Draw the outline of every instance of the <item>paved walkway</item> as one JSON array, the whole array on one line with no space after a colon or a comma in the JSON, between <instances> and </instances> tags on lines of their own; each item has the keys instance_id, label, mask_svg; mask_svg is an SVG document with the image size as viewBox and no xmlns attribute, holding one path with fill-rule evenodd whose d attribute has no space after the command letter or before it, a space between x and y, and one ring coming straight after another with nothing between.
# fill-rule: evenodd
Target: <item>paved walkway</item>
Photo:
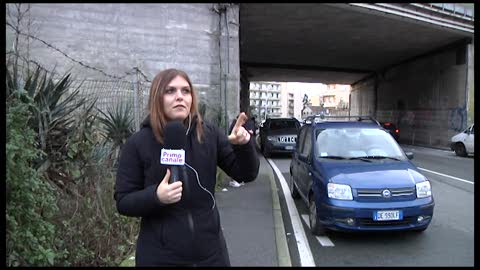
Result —
<instances>
[{"instance_id":1,"label":"paved walkway","mask_svg":"<svg viewBox=\"0 0 480 270\"><path fill-rule=\"evenodd\" d=\"M222 228L226 239L232 266L291 266L291 264L280 207L278 200L277 189L272 169L264 157L259 152L260 166L259 174L256 180L238 187L234 187L226 186L227 191L220 191L216 192L216 198L221 218Z\"/></svg>"}]
</instances>

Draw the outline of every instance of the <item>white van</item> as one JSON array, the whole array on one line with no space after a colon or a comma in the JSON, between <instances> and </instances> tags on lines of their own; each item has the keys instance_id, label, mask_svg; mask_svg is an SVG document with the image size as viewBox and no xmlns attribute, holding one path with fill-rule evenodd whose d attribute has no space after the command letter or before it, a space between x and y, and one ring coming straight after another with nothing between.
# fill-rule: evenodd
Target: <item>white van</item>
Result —
<instances>
[{"instance_id":1,"label":"white van","mask_svg":"<svg viewBox=\"0 0 480 270\"><path fill-rule=\"evenodd\" d=\"M454 151L455 151L456 155L464 157L468 155L474 155L474 124L470 126L462 132L453 136L451 140L450 148Z\"/></svg>"}]
</instances>

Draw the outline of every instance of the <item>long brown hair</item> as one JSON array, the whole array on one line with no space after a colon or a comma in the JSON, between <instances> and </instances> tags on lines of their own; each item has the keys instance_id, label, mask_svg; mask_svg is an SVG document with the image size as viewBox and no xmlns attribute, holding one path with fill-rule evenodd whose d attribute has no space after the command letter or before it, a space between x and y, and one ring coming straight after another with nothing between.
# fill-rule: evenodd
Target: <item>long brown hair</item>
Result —
<instances>
[{"instance_id":1,"label":"long brown hair","mask_svg":"<svg viewBox=\"0 0 480 270\"><path fill-rule=\"evenodd\" d=\"M163 136L163 129L167 122L163 105L163 99L165 91L168 85L175 77L179 76L187 81L191 90L192 102L189 115L183 122L186 127L189 127L189 121L196 119L196 133L198 142L202 142L203 133L202 122L202 118L198 110L198 97L187 74L183 71L176 69L167 69L158 73L153 80L150 91L148 109L149 107L150 119L150 124L154 133L156 140L162 144L164 143Z\"/></svg>"}]
</instances>

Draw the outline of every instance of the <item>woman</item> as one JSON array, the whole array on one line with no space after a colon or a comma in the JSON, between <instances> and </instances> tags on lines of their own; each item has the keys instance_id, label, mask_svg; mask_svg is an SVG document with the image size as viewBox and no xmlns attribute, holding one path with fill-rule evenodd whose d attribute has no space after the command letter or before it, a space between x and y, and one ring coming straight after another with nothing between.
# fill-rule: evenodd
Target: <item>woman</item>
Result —
<instances>
[{"instance_id":1,"label":"woman","mask_svg":"<svg viewBox=\"0 0 480 270\"><path fill-rule=\"evenodd\" d=\"M136 249L136 266L166 266L175 265L198 266L230 266L226 243L221 229L218 210L213 196L216 182L216 171L217 165L230 176L243 181L253 181L258 175L259 161L249 133L242 126L246 120L246 115L242 112L232 133L227 137L217 127L203 121L198 111L198 98L189 78L185 72L174 69L167 69L157 74L152 83L149 100L149 116L143 121L141 130L132 135L122 148L117 175L114 195L119 213L126 216L141 217L140 229ZM164 143L164 127L168 121L181 120L186 128L185 162L188 178L169 184L170 172L166 165L159 164L160 153ZM182 196L183 189L190 191L188 197Z\"/></svg>"}]
</instances>

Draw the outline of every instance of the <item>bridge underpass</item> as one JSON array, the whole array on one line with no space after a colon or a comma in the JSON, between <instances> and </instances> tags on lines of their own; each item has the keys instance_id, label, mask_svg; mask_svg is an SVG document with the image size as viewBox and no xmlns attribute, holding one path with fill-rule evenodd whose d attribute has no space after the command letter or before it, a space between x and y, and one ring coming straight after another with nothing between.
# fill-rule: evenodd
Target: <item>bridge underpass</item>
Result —
<instances>
[{"instance_id":1,"label":"bridge underpass","mask_svg":"<svg viewBox=\"0 0 480 270\"><path fill-rule=\"evenodd\" d=\"M299 82L352 85L350 108L352 114L370 114L381 120L396 122L402 133L401 142L446 148L450 137L473 121L473 9L463 8L463 14L428 4L240 4L240 27L241 109L248 107L248 81Z\"/></svg>"},{"instance_id":2,"label":"bridge underpass","mask_svg":"<svg viewBox=\"0 0 480 270\"><path fill-rule=\"evenodd\" d=\"M113 4L107 9L101 4L31 5L24 24L34 20L36 29L21 24L22 31L17 45L17 32L13 25L7 27L6 46L33 63L40 63L46 70L73 71L84 78L99 80L128 80L137 85L154 77L158 71L167 67L178 67L191 75L207 108L205 115L207 119L229 123L238 113L239 93L242 111L248 109L248 81L288 81L351 84L352 88L350 103L351 114L372 114L380 120L389 120L399 124L404 142L433 145L445 147L449 137L473 121L473 8L455 13L443 4L222 4L177 4L135 5ZM13 19L16 9L14 5L8 5ZM456 8L459 4L447 4Z\"/></svg>"}]
</instances>

